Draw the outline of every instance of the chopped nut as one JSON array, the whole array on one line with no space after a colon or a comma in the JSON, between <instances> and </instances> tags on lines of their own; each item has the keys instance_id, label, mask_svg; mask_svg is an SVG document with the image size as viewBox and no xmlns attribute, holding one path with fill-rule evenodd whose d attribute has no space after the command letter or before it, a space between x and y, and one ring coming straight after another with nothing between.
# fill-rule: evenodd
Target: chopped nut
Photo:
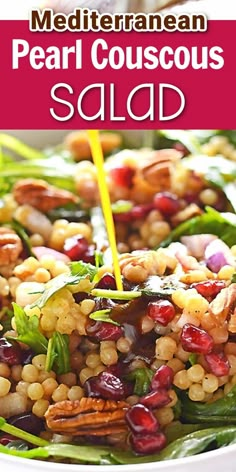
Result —
<instances>
[{"instance_id":1,"label":"chopped nut","mask_svg":"<svg viewBox=\"0 0 236 472\"><path fill-rule=\"evenodd\" d=\"M126 431L127 428L125 420L125 414L130 405L123 401L116 401L93 398L85 398L85 397L80 400L59 402L49 407L45 415L47 426L55 432L61 432L75 436L84 435L89 435L102 436Z\"/></svg>"},{"instance_id":2,"label":"chopped nut","mask_svg":"<svg viewBox=\"0 0 236 472\"><path fill-rule=\"evenodd\" d=\"M130 254L128 253L122 254L119 259L120 263L120 267L123 275L126 279L136 283L144 282L148 276L153 275L163 275L166 269L167 265L166 261L161 257L159 256L158 252L154 251L141 251L135 251Z\"/></svg>"},{"instance_id":3,"label":"chopped nut","mask_svg":"<svg viewBox=\"0 0 236 472\"><path fill-rule=\"evenodd\" d=\"M18 258L23 249L23 246L20 238L14 231L10 229L5 227L1 227L0 230L0 265L2 266L6 266L16 261Z\"/></svg>"},{"instance_id":4,"label":"chopped nut","mask_svg":"<svg viewBox=\"0 0 236 472\"><path fill-rule=\"evenodd\" d=\"M236 283L232 283L228 288L222 289L215 299L212 301L209 307L209 311L218 318L219 321L224 322L227 318L231 310L233 311L236 307Z\"/></svg>"},{"instance_id":5,"label":"chopped nut","mask_svg":"<svg viewBox=\"0 0 236 472\"><path fill-rule=\"evenodd\" d=\"M18 181L13 188L13 195L18 204L22 205L24 204L28 204L34 207L43 212L46 212L55 208L65 205L69 203L78 203L78 198L74 194L66 190L60 189L53 186L42 180L32 179L24 179Z\"/></svg>"},{"instance_id":6,"label":"chopped nut","mask_svg":"<svg viewBox=\"0 0 236 472\"><path fill-rule=\"evenodd\" d=\"M172 218L171 221L174 226L178 226L181 223L192 218L201 214L202 214L202 210L194 203L193 203L189 205L184 209L175 214Z\"/></svg>"},{"instance_id":7,"label":"chopped nut","mask_svg":"<svg viewBox=\"0 0 236 472\"><path fill-rule=\"evenodd\" d=\"M65 142L66 146L74 157L76 161L80 161L84 159L91 159L91 151L88 138L87 133L83 131L76 131L71 133L66 137ZM110 132L105 132L100 134L100 138L102 147L104 153L107 154L111 153L115 149L121 147L121 137L119 134Z\"/></svg>"},{"instance_id":8,"label":"chopped nut","mask_svg":"<svg viewBox=\"0 0 236 472\"><path fill-rule=\"evenodd\" d=\"M152 151L143 156L138 162L138 176L147 181L148 183L156 188L158 186L159 190L170 189L170 184L171 172L173 169L173 164L181 158L181 153L175 150L171 149L166 149L164 150Z\"/></svg>"}]
</instances>

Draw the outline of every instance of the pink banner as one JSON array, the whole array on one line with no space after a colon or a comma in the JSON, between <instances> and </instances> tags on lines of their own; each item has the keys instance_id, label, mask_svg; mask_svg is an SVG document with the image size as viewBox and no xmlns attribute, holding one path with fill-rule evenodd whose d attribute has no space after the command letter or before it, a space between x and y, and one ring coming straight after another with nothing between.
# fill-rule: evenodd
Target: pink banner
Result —
<instances>
[{"instance_id":1,"label":"pink banner","mask_svg":"<svg viewBox=\"0 0 236 472\"><path fill-rule=\"evenodd\" d=\"M236 37L236 21L216 21L210 20L206 32L185 33L181 32L167 33L120 32L114 33L89 32L85 33L65 32L30 32L28 21L0 21L1 62L0 83L0 128L5 129L84 129L88 128L105 129L142 129L171 128L220 129L235 128L236 95L235 90L235 55L233 47Z\"/></svg>"}]
</instances>

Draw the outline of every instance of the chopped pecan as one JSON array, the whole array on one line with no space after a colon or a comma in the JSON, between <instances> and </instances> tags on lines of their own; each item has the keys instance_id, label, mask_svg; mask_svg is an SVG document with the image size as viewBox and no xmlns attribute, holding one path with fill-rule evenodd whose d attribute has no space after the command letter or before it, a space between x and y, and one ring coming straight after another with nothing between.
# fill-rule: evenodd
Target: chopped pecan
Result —
<instances>
[{"instance_id":1,"label":"chopped pecan","mask_svg":"<svg viewBox=\"0 0 236 472\"><path fill-rule=\"evenodd\" d=\"M143 282L151 275L163 275L166 269L167 265L166 260L162 257L158 251L150 251L141 250L139 251L133 251L131 254L129 253L122 254L119 259L120 268L124 277L128 280L135 283L139 283Z\"/></svg>"},{"instance_id":2,"label":"chopped pecan","mask_svg":"<svg viewBox=\"0 0 236 472\"><path fill-rule=\"evenodd\" d=\"M152 151L143 156L138 162L138 174L151 185L160 189L158 190L170 189L170 184L171 172L173 168L173 164L181 158L181 153L175 150L171 149L166 149L164 150Z\"/></svg>"},{"instance_id":3,"label":"chopped pecan","mask_svg":"<svg viewBox=\"0 0 236 472\"><path fill-rule=\"evenodd\" d=\"M234 283L224 289L222 289L215 299L210 303L209 309L210 313L217 317L220 322L224 322L227 318L231 311L232 314L236 307L236 283Z\"/></svg>"},{"instance_id":4,"label":"chopped pecan","mask_svg":"<svg viewBox=\"0 0 236 472\"><path fill-rule=\"evenodd\" d=\"M202 210L199 207L199 206L194 203L192 203L185 208L174 215L171 219L172 224L175 226L177 226L183 222L189 219L202 214Z\"/></svg>"},{"instance_id":5,"label":"chopped pecan","mask_svg":"<svg viewBox=\"0 0 236 472\"><path fill-rule=\"evenodd\" d=\"M18 258L23 249L22 241L21 240L19 236L12 230L8 228L4 227L0 227L0 265L2 266L6 266L16 261Z\"/></svg>"},{"instance_id":6,"label":"chopped pecan","mask_svg":"<svg viewBox=\"0 0 236 472\"><path fill-rule=\"evenodd\" d=\"M50 406L45 414L47 425L50 429L56 432L75 436L88 435L102 436L124 432L127 428L125 420L125 414L130 405L123 401L116 401L93 398L87 398L85 397L80 400L72 401L63 401Z\"/></svg>"},{"instance_id":7,"label":"chopped pecan","mask_svg":"<svg viewBox=\"0 0 236 472\"><path fill-rule=\"evenodd\" d=\"M46 212L55 208L71 203L78 203L78 198L74 194L66 190L60 189L53 186L42 180L32 179L25 179L17 181L13 188L13 195L18 204L22 205L24 204L28 204L34 207L43 212Z\"/></svg>"},{"instance_id":8,"label":"chopped pecan","mask_svg":"<svg viewBox=\"0 0 236 472\"><path fill-rule=\"evenodd\" d=\"M73 156L76 161L80 161L84 159L91 159L91 149L89 143L88 136L86 131L74 131L67 135L65 139L65 145L69 150ZM120 148L122 141L121 137L118 133L108 132L104 132L100 134L100 139L102 147L104 153L107 154L111 153L115 149Z\"/></svg>"}]
</instances>

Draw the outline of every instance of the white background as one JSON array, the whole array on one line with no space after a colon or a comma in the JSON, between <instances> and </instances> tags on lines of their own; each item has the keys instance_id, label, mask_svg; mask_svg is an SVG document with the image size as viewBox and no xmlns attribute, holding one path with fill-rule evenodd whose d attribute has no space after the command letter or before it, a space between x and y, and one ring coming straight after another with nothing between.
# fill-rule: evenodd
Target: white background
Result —
<instances>
[{"instance_id":1,"label":"white background","mask_svg":"<svg viewBox=\"0 0 236 472\"><path fill-rule=\"evenodd\" d=\"M183 11L188 12L202 12L207 14L209 18L216 19L236 19L236 0L202 0L195 2L189 2L183 6L177 7L173 10L177 12ZM43 0L0 0L0 19L27 19L29 9L33 7L38 6L43 3ZM86 4L86 0L70 0L72 5L79 6L82 1L82 5ZM155 0L146 0L147 5L155 5ZM96 0L94 0L94 5L96 4ZM69 1L66 0L65 4Z\"/></svg>"}]
</instances>

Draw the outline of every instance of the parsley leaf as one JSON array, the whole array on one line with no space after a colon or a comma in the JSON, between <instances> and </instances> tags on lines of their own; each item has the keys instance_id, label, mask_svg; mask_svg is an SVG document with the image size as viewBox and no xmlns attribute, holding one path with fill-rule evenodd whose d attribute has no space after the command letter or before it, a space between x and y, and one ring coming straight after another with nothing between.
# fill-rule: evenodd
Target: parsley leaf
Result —
<instances>
[{"instance_id":1,"label":"parsley leaf","mask_svg":"<svg viewBox=\"0 0 236 472\"><path fill-rule=\"evenodd\" d=\"M24 309L17 304L13 302L13 308L15 319L16 328L18 336L16 340L26 344L26 345L30 346L35 353L38 354L47 353L48 342L47 338L39 331L39 320L37 316L28 317L25 312Z\"/></svg>"},{"instance_id":2,"label":"parsley leaf","mask_svg":"<svg viewBox=\"0 0 236 472\"><path fill-rule=\"evenodd\" d=\"M53 367L58 375L64 374L70 372L71 368L70 367L70 358L69 343L69 339L68 335L59 333L60 332L55 332L50 340L49 339L48 346L46 362L46 371L50 371Z\"/></svg>"},{"instance_id":3,"label":"parsley leaf","mask_svg":"<svg viewBox=\"0 0 236 472\"><path fill-rule=\"evenodd\" d=\"M129 373L126 377L127 380L133 381L135 382L134 389L134 394L140 396L146 395L148 393L154 372L151 369L147 368L138 368L133 371Z\"/></svg>"},{"instance_id":4,"label":"parsley leaf","mask_svg":"<svg viewBox=\"0 0 236 472\"><path fill-rule=\"evenodd\" d=\"M40 309L44 307L48 300L56 293L61 289L69 285L76 285L83 279L88 278L91 282L97 273L97 268L94 266L80 261L78 262L74 262L70 264L71 274L61 274L51 280L45 284L45 288L41 296L30 306L32 307L36 306L40 308Z\"/></svg>"},{"instance_id":5,"label":"parsley leaf","mask_svg":"<svg viewBox=\"0 0 236 472\"><path fill-rule=\"evenodd\" d=\"M117 322L111 319L109 315L111 313L111 309L107 309L103 310L99 310L94 312L89 315L89 318L93 320L98 321L110 323L115 325L119 326L121 325Z\"/></svg>"}]
</instances>

